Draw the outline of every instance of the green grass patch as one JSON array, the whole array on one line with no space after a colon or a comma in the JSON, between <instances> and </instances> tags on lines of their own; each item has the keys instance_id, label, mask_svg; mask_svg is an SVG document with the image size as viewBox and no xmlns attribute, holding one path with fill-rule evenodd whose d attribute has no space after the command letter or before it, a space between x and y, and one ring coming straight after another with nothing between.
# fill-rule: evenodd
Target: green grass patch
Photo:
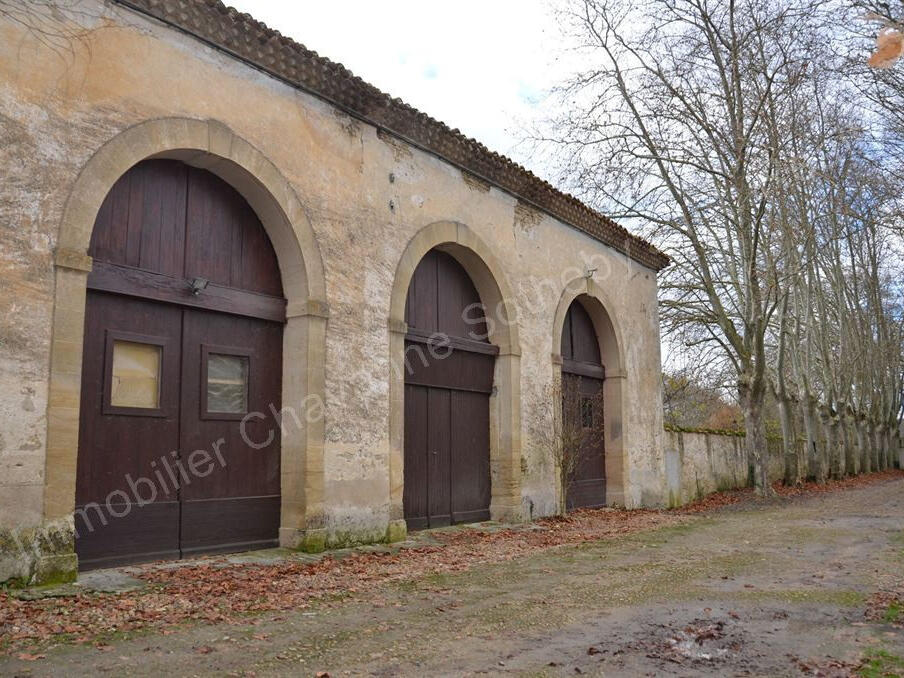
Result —
<instances>
[{"instance_id":1,"label":"green grass patch","mask_svg":"<svg viewBox=\"0 0 904 678\"><path fill-rule=\"evenodd\" d=\"M901 603L896 602L889 605L883 616L883 621L886 623L896 623L901 617L903 611L904 613L904 608Z\"/></svg>"},{"instance_id":2,"label":"green grass patch","mask_svg":"<svg viewBox=\"0 0 904 678\"><path fill-rule=\"evenodd\" d=\"M847 590L798 589L790 590L734 591L726 597L752 602L778 601L793 604L820 604L833 605L841 607L857 607L863 605L867 597L859 591Z\"/></svg>"},{"instance_id":3,"label":"green grass patch","mask_svg":"<svg viewBox=\"0 0 904 678\"><path fill-rule=\"evenodd\" d=\"M904 675L904 658L881 649L875 649L867 652L865 661L859 670L859 675L863 678L882 678L900 676Z\"/></svg>"}]
</instances>

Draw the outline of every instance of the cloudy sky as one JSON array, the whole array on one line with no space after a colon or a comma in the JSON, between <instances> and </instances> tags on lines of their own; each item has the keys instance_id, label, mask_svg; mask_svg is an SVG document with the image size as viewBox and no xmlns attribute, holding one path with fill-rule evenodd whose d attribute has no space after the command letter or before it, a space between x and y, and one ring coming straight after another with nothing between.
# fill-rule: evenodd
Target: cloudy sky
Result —
<instances>
[{"instance_id":1,"label":"cloudy sky","mask_svg":"<svg viewBox=\"0 0 904 678\"><path fill-rule=\"evenodd\" d=\"M329 2L270 0L225 0L240 10L244 11L322 55L342 63L363 79L498 151L530 166L534 165L518 145L520 124L539 116L538 103L562 70L550 4L541 0L459 0L453 4L434 0L379 2L356 0L336 0ZM531 167L543 175L542 168Z\"/></svg>"}]
</instances>

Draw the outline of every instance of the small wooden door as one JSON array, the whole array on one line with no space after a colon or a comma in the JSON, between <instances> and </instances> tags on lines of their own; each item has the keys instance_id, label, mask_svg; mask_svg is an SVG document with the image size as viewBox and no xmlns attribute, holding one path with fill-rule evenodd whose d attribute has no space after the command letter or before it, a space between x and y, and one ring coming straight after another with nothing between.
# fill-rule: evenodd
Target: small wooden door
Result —
<instances>
[{"instance_id":1,"label":"small wooden door","mask_svg":"<svg viewBox=\"0 0 904 678\"><path fill-rule=\"evenodd\" d=\"M274 358L282 354L282 325L257 319L201 310L185 310L182 338L182 397L180 451L185 456L219 443L211 474L189 474L191 482L182 484L180 496L181 506L180 543L183 556L201 552L246 550L276 545L280 511L280 430L273 417L273 412L278 410L282 364ZM251 418L246 418L248 412L257 413Z\"/></svg>"},{"instance_id":2,"label":"small wooden door","mask_svg":"<svg viewBox=\"0 0 904 678\"><path fill-rule=\"evenodd\" d=\"M489 400L492 389L494 360L498 349L488 342L479 296L463 268L449 254L431 250L417 267L409 289L406 314L409 330L405 345L406 384L405 388L404 511L409 530L488 519L491 493L489 458Z\"/></svg>"},{"instance_id":3,"label":"small wooden door","mask_svg":"<svg viewBox=\"0 0 904 678\"><path fill-rule=\"evenodd\" d=\"M564 420L580 426L585 432L580 458L567 492L567 505L569 509L584 507L592 508L606 506L605 450L603 433L604 411L602 392L605 371L601 362L599 344L592 320L580 301L575 300L568 309L562 334L562 368Z\"/></svg>"},{"instance_id":4,"label":"small wooden door","mask_svg":"<svg viewBox=\"0 0 904 678\"><path fill-rule=\"evenodd\" d=\"M281 407L282 336L285 307L275 254L259 220L241 196L214 175L173 161L156 160L140 163L117 182L97 216L90 251L96 262L88 280L76 492L76 549L82 569L213 552L265 547L277 544L280 506L280 428L274 417Z\"/></svg>"},{"instance_id":5,"label":"small wooden door","mask_svg":"<svg viewBox=\"0 0 904 678\"><path fill-rule=\"evenodd\" d=\"M87 298L75 512L76 548L81 569L145 560L178 558L180 554L178 473L175 463L180 444L179 426L182 310L178 307L89 290Z\"/></svg>"}]
</instances>

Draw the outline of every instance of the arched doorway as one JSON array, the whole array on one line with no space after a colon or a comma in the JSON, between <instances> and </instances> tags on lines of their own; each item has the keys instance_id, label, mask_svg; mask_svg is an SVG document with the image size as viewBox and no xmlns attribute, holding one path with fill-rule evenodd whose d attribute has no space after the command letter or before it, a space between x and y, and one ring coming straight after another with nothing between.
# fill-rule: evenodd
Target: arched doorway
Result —
<instances>
[{"instance_id":1,"label":"arched doorway","mask_svg":"<svg viewBox=\"0 0 904 678\"><path fill-rule=\"evenodd\" d=\"M601 358L599 341L590 315L578 297L572 301L565 316L561 337L563 426L566 430L567 443L576 448L568 453L577 455L572 467L567 492L567 508L572 509L584 507L593 508L606 506L606 477L603 385L605 378L605 370Z\"/></svg>"},{"instance_id":2,"label":"arched doorway","mask_svg":"<svg viewBox=\"0 0 904 678\"><path fill-rule=\"evenodd\" d=\"M490 397L493 387L494 363L499 349L488 341L483 306L474 284L461 264L448 253L432 249L417 264L408 289L404 317L408 328L405 338L404 488L403 497L404 516L409 530L490 519L491 495L490 468Z\"/></svg>"},{"instance_id":3,"label":"arched doorway","mask_svg":"<svg viewBox=\"0 0 904 678\"><path fill-rule=\"evenodd\" d=\"M277 258L260 219L240 194L216 175L169 158L140 161L116 182L98 211L88 253L94 260L87 286L75 510L76 548L82 569L163 558L276 546L280 519L280 438L271 416L281 405L282 341L286 307Z\"/></svg>"}]
</instances>

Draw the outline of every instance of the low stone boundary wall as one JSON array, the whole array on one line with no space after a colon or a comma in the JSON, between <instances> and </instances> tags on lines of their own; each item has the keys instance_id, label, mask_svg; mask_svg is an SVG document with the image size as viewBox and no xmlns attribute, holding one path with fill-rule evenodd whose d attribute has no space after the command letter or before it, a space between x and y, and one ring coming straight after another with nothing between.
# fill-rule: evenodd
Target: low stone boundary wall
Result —
<instances>
[{"instance_id":1,"label":"low stone boundary wall","mask_svg":"<svg viewBox=\"0 0 904 678\"><path fill-rule=\"evenodd\" d=\"M665 430L665 464L668 506L673 507L683 505L714 492L745 487L750 484L751 471L744 445L745 441L743 434L734 434L729 432ZM768 456L769 478L774 481L783 477L782 444L780 439L768 439Z\"/></svg>"}]
</instances>

